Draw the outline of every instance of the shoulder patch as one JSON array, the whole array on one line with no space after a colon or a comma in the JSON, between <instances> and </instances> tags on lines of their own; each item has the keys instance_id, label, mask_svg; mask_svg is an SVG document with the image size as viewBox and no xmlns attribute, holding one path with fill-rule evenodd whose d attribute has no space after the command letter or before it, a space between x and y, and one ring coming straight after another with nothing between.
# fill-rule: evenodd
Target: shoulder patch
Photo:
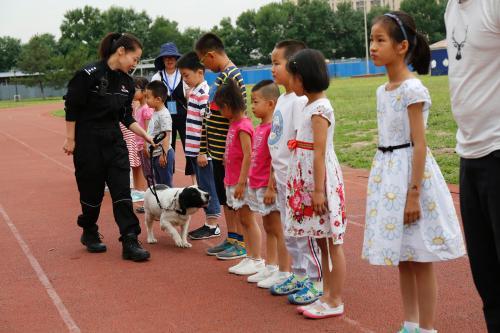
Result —
<instances>
[{"instance_id":1,"label":"shoulder patch","mask_svg":"<svg viewBox=\"0 0 500 333\"><path fill-rule=\"evenodd\" d=\"M84 73L85 72L89 75L90 75L96 71L97 70L97 66L95 65L90 65L83 68Z\"/></svg>"}]
</instances>

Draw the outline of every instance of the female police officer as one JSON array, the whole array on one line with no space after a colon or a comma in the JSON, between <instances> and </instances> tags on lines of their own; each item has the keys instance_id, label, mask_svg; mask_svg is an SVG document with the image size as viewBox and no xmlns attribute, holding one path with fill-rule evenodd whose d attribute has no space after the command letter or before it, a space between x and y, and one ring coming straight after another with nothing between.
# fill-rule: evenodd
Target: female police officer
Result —
<instances>
[{"instance_id":1,"label":"female police officer","mask_svg":"<svg viewBox=\"0 0 500 333\"><path fill-rule=\"evenodd\" d=\"M108 185L113 203L113 213L120 230L123 249L122 255L124 259L139 261L147 260L151 254L143 249L137 239L140 229L138 218L134 215L130 191L130 168L127 148L120 130L119 122L152 144L152 138L133 120L131 105L135 91L133 80L127 73L137 65L142 53L142 43L132 34L109 33L101 42L99 52L101 61L85 67L76 73L69 83L65 103L67 136L63 149L68 155L73 154L76 180L79 192L82 214L78 216L77 224L84 229L80 240L89 252L106 252L106 246L102 243L97 224L101 204L104 194L105 183Z\"/></svg>"}]
</instances>

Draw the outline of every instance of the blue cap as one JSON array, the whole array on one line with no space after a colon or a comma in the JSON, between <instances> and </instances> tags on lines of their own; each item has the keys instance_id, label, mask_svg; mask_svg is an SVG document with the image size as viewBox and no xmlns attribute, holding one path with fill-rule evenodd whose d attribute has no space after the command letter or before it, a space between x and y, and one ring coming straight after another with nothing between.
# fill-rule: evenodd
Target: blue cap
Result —
<instances>
[{"instance_id":1,"label":"blue cap","mask_svg":"<svg viewBox=\"0 0 500 333\"><path fill-rule=\"evenodd\" d=\"M155 68L158 70L163 70L164 68L163 57L174 57L177 59L181 57L181 55L178 50L176 45L172 42L168 42L168 43L163 44L160 49L160 53L155 60L154 65L155 63Z\"/></svg>"}]
</instances>

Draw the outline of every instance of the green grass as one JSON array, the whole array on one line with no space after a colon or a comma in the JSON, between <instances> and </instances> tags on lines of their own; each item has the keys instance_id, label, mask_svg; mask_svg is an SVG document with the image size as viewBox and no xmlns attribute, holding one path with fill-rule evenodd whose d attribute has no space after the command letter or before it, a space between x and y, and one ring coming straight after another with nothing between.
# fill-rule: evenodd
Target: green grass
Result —
<instances>
[{"instance_id":1,"label":"green grass","mask_svg":"<svg viewBox=\"0 0 500 333\"><path fill-rule=\"evenodd\" d=\"M386 77L374 77L372 78L340 79L332 80L327 95L334 107L336 120L335 136L334 140L337 154L340 162L351 167L369 169L376 150L377 142L376 88L387 81ZM454 184L458 183L459 158L454 152L455 142L456 124L452 116L449 97L448 84L448 76L442 76L436 77L424 76L421 78L424 84L430 91L433 105L430 111L426 136L428 144L436 159L447 182Z\"/></svg>"},{"instance_id":2,"label":"green grass","mask_svg":"<svg viewBox=\"0 0 500 333\"><path fill-rule=\"evenodd\" d=\"M26 99L21 99L21 100L17 102L13 100L1 100L0 103L0 109L9 108L13 108L33 105L38 104L46 104L53 103L61 101L62 103L62 97L48 97L45 99L40 98Z\"/></svg>"},{"instance_id":3,"label":"green grass","mask_svg":"<svg viewBox=\"0 0 500 333\"><path fill-rule=\"evenodd\" d=\"M65 113L64 109L58 109L60 110L56 110L52 112L52 115L58 117L65 117Z\"/></svg>"}]
</instances>

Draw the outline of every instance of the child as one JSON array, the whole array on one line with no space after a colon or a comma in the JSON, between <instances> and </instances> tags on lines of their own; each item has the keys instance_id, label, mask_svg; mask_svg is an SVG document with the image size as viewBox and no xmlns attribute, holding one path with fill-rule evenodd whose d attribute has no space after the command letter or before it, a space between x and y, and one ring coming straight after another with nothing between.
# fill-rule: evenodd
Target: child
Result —
<instances>
[{"instance_id":1,"label":"child","mask_svg":"<svg viewBox=\"0 0 500 333\"><path fill-rule=\"evenodd\" d=\"M253 215L245 201L247 189L247 181L251 162L252 140L254 132L253 126L251 120L245 116L246 106L238 85L233 79L226 79L217 91L215 98L215 102L220 106L221 114L230 121L230 125L227 136L226 145L226 150L224 156L225 175L224 182L226 190L227 205L236 211L237 220L245 236L248 257L244 259L238 264L229 268L229 272L241 275L249 275L254 274L265 267L264 260L261 259L261 233Z\"/></svg>"},{"instance_id":2,"label":"child","mask_svg":"<svg viewBox=\"0 0 500 333\"><path fill-rule=\"evenodd\" d=\"M153 108L154 112L148 126L148 134L153 137L162 132L166 131L166 136L160 144L153 151L153 165L154 177L157 184L164 184L172 188L173 169L174 153L171 147L171 140L172 122L170 114L164 104L164 102L167 96L167 88L159 81L152 81L146 87L146 101L149 107ZM149 144L144 151L149 159Z\"/></svg>"},{"instance_id":3,"label":"child","mask_svg":"<svg viewBox=\"0 0 500 333\"><path fill-rule=\"evenodd\" d=\"M431 102L428 91L408 69L408 63L420 74L428 73L430 61L430 51L426 39L417 32L414 21L407 13L394 12L375 18L371 31L370 54L376 66L386 66L389 82L377 88L377 109L379 146L373 162L368 184L367 208L363 250L363 256L373 265L398 265L405 321L400 332L410 333L419 332L434 332L434 321L437 292L437 285L432 263L464 256L463 240L451 196L439 168L426 145L425 129Z\"/></svg>"},{"instance_id":4,"label":"child","mask_svg":"<svg viewBox=\"0 0 500 333\"><path fill-rule=\"evenodd\" d=\"M209 157L207 164L203 166L198 165L197 158L199 154L202 126L202 116L207 106L209 87L204 78L204 68L199 61L198 57L195 52L189 52L180 58L177 62L177 66L185 83L188 85L191 90L188 96L188 104L186 123L186 134L185 151L187 160L191 165L195 173L197 182L200 188L210 194L208 207L205 208L206 220L205 224L195 232L189 234L190 239L205 239L220 236L220 230L217 223L221 213L220 205L215 187L212 162Z\"/></svg>"},{"instance_id":5,"label":"child","mask_svg":"<svg viewBox=\"0 0 500 333\"><path fill-rule=\"evenodd\" d=\"M135 88L134 103L137 105L134 112L134 117L139 125L144 129L147 130L149 122L153 114L154 110L149 107L146 102L145 88L148 83L147 79L143 77L136 77L134 80ZM142 169L142 174L138 175L137 179L148 179L148 175L151 176L151 169L150 162L146 155L147 148L143 149L146 145L143 138L137 135L135 137L136 141L137 153ZM136 208L136 212L140 213L144 213L144 206ZM134 184L140 183L137 181L134 173ZM144 191L146 186L139 188Z\"/></svg>"},{"instance_id":6,"label":"child","mask_svg":"<svg viewBox=\"0 0 500 333\"><path fill-rule=\"evenodd\" d=\"M287 69L291 75L291 88L298 96L305 95L308 99L308 103L303 110L303 120L298 130L296 140L289 141L289 146L293 151L287 178L286 200L286 220L285 233L290 236L307 236L316 238L322 254L322 265L324 280L323 287L324 295L312 304L299 307L298 311L308 318L321 319L343 314L344 308L341 296L346 274L345 259L342 247L346 225L346 218L344 200L344 188L341 169L334 150L333 140L335 123L333 109L325 94L329 84L329 77L323 54L318 50L306 49L298 52L288 62Z\"/></svg>"},{"instance_id":7,"label":"child","mask_svg":"<svg viewBox=\"0 0 500 333\"><path fill-rule=\"evenodd\" d=\"M290 163L291 152L287 145L288 140L295 138L297 129L301 124L303 115L302 110L307 102L307 97L303 96L299 97L292 91L290 83L290 75L286 69L289 59L297 52L307 47L303 42L292 40L287 40L277 43L271 55L272 61L272 73L276 83L284 86L286 92L279 97L273 116L273 121L271 133L268 142L272 159L273 177L276 183L277 193L277 201L283 225L286 219L286 199L285 194L288 168ZM261 282L261 286L269 288L273 295L287 295L290 303L300 305L311 303L318 299L321 294L321 274L320 253L315 238L307 237L289 237L285 235L285 241L291 260L293 274L288 273L289 269L276 274Z\"/></svg>"},{"instance_id":8,"label":"child","mask_svg":"<svg viewBox=\"0 0 500 333\"><path fill-rule=\"evenodd\" d=\"M242 97L246 101L246 90L240 70L234 65L225 52L222 40L213 33L206 33L195 43L195 50L202 64L213 72L219 74L209 92L209 107L205 113L202 128L202 139L200 145L200 152L198 158L198 164L205 167L208 163L208 156L212 159L214 178L218 198L220 203L224 208L225 220L227 224L228 236L223 242L211 248L207 249L206 254L213 255L222 260L235 259L246 256L246 252L243 240L243 236L237 232L237 227L235 223L236 216L226 203L226 194L224 184L224 178L225 174L223 162L227 132L229 127L229 121L221 115L220 108L213 100L218 87L229 78L235 81L239 86ZM200 230L193 230L190 235L198 234ZM215 228L211 228L210 233L214 233Z\"/></svg>"},{"instance_id":9,"label":"child","mask_svg":"<svg viewBox=\"0 0 500 333\"><path fill-rule=\"evenodd\" d=\"M267 263L266 267L250 277L246 281L255 283L262 288L262 282L273 275L290 274L290 262L284 239L283 230L280 218L280 213L276 203L276 193L273 180L270 176L271 168L271 157L267 143L271 130L271 121L277 100L280 94L279 87L271 80L262 80L252 88L252 110L255 116L261 120L260 125L256 128L253 143L252 160L249 175L249 184L246 201L251 211L261 214L266 235L266 259Z\"/></svg>"}]
</instances>

